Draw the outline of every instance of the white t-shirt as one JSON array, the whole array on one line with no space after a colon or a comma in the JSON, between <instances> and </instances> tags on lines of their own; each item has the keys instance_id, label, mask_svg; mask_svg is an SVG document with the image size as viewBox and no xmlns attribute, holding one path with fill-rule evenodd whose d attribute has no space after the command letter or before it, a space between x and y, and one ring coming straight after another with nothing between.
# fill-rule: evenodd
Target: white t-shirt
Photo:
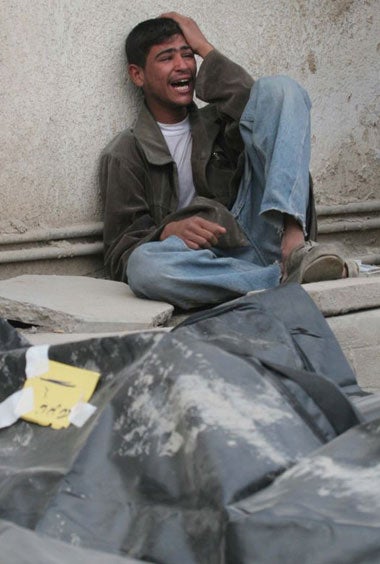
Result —
<instances>
[{"instance_id":1,"label":"white t-shirt","mask_svg":"<svg viewBox=\"0 0 380 564\"><path fill-rule=\"evenodd\" d=\"M173 159L177 165L179 185L179 202L177 210L187 206L196 194L193 180L191 164L192 138L189 117L187 116L183 121L173 124L165 124L157 122L163 134Z\"/></svg>"}]
</instances>

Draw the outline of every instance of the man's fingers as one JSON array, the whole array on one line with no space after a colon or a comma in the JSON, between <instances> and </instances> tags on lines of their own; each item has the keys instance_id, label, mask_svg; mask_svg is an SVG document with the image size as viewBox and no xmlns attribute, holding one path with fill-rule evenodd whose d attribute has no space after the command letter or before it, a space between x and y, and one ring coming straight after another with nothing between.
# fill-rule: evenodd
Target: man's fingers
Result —
<instances>
[{"instance_id":1,"label":"man's fingers","mask_svg":"<svg viewBox=\"0 0 380 564\"><path fill-rule=\"evenodd\" d=\"M193 242L193 241L187 239L183 239L185 243L190 249L195 250L199 250L201 248L198 244Z\"/></svg>"},{"instance_id":2,"label":"man's fingers","mask_svg":"<svg viewBox=\"0 0 380 564\"><path fill-rule=\"evenodd\" d=\"M180 14L176 12L167 12L160 15L162 17L171 18L177 22L181 29L187 41L194 52L204 58L208 53L215 48L208 42L195 21L191 18Z\"/></svg>"},{"instance_id":3,"label":"man's fingers","mask_svg":"<svg viewBox=\"0 0 380 564\"><path fill-rule=\"evenodd\" d=\"M208 248L217 244L217 239L214 235L209 232L200 234L198 233L191 232L183 236L187 239L186 240L190 241L194 244L196 244L198 248Z\"/></svg>"},{"instance_id":4,"label":"man's fingers","mask_svg":"<svg viewBox=\"0 0 380 564\"><path fill-rule=\"evenodd\" d=\"M193 25L196 26L197 24L191 18L178 13L179 12L170 11L172 12L166 12L161 14L159 17L166 18L170 18L176 21L180 26L185 28L189 26L189 25Z\"/></svg>"},{"instance_id":5,"label":"man's fingers","mask_svg":"<svg viewBox=\"0 0 380 564\"><path fill-rule=\"evenodd\" d=\"M217 224L210 223L210 229L205 227L204 225L199 225L196 221L194 223L188 226L184 234L186 238L192 241L197 244L202 248L206 248L217 245L219 237L226 231Z\"/></svg>"},{"instance_id":6,"label":"man's fingers","mask_svg":"<svg viewBox=\"0 0 380 564\"><path fill-rule=\"evenodd\" d=\"M205 230L210 232L217 237L221 235L226 233L226 228L225 228L221 225L217 223L213 222L210 221L196 215L193 219L199 226Z\"/></svg>"},{"instance_id":7,"label":"man's fingers","mask_svg":"<svg viewBox=\"0 0 380 564\"><path fill-rule=\"evenodd\" d=\"M225 228L217 223L206 220L198 216L193 216L185 219L172 222L166 225L160 236L160 240L163 240L172 235L175 235L182 239L191 249L208 248L217 245L219 237L226 232Z\"/></svg>"},{"instance_id":8,"label":"man's fingers","mask_svg":"<svg viewBox=\"0 0 380 564\"><path fill-rule=\"evenodd\" d=\"M173 11L169 12L161 13L159 17L164 18L168 18L175 19L176 21L184 17L185 16L181 16L179 13Z\"/></svg>"}]
</instances>

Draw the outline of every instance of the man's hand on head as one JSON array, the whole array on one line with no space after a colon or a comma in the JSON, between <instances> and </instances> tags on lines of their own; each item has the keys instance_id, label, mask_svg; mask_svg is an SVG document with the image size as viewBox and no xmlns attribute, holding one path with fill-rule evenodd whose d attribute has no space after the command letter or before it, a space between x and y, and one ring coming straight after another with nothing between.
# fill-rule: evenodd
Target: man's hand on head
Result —
<instances>
[{"instance_id":1,"label":"man's hand on head","mask_svg":"<svg viewBox=\"0 0 380 564\"><path fill-rule=\"evenodd\" d=\"M195 53L199 55L203 58L211 51L215 49L207 40L199 28L197 24L193 19L175 12L169 12L167 13L161 14L161 17L171 18L177 22L181 28L184 36L189 45Z\"/></svg>"},{"instance_id":2,"label":"man's hand on head","mask_svg":"<svg viewBox=\"0 0 380 564\"><path fill-rule=\"evenodd\" d=\"M182 220L174 221L167 224L161 233L160 240L164 240L170 236L174 235L182 239L190 249L197 250L204 248L209 248L216 245L220 236L226 233L226 229L222 226L214 222L209 221L199 216L192 216Z\"/></svg>"}]
</instances>

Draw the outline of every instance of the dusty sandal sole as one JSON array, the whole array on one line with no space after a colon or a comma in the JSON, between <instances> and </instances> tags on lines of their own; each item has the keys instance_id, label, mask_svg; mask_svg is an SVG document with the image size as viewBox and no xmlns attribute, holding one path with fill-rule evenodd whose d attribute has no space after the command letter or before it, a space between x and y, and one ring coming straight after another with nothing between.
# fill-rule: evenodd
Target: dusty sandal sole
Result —
<instances>
[{"instance_id":1,"label":"dusty sandal sole","mask_svg":"<svg viewBox=\"0 0 380 564\"><path fill-rule=\"evenodd\" d=\"M337 256L333 255L326 255L315 259L310 264L306 266L302 276L302 283L309 283L323 281L341 279L343 276L345 262Z\"/></svg>"}]
</instances>

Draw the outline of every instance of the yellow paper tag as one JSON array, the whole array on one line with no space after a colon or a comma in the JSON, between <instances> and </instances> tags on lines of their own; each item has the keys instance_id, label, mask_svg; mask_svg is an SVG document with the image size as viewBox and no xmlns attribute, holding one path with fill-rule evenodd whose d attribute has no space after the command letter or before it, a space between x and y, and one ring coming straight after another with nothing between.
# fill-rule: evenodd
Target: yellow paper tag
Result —
<instances>
[{"instance_id":1,"label":"yellow paper tag","mask_svg":"<svg viewBox=\"0 0 380 564\"><path fill-rule=\"evenodd\" d=\"M22 419L36 423L45 426L51 425L53 429L59 429L68 427L70 423L68 417L73 406L80 402L87 402L92 396L100 376L100 374L96 372L71 366L56 361L48 360L48 371L36 377L29 378L25 381L24 388L32 387L34 395L34 409L31 411L22 415Z\"/></svg>"}]
</instances>

